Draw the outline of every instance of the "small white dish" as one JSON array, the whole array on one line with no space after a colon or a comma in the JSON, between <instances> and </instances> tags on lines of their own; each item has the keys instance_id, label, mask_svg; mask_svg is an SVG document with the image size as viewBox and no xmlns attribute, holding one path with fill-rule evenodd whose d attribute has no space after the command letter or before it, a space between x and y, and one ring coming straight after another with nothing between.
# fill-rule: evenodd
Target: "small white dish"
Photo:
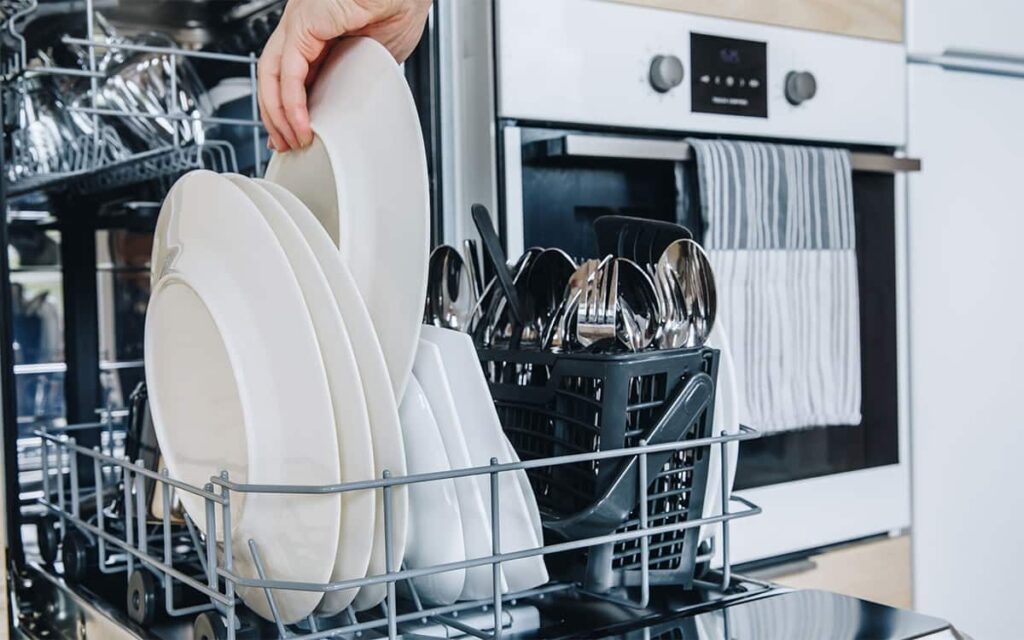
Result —
<instances>
[{"instance_id":1,"label":"small white dish","mask_svg":"<svg viewBox=\"0 0 1024 640\"><path fill-rule=\"evenodd\" d=\"M421 339L414 364L414 375L421 383L438 426L452 469L465 469L473 466L472 459L458 414L452 392L445 374L440 354L435 345ZM484 499L478 481L470 476L455 479L462 521L466 559L475 559L489 556L493 554L489 505ZM460 600L470 600L493 597L493 576L491 566L483 565L467 569L465 585ZM508 590L506 582L502 576L501 589L503 593Z\"/></svg>"},{"instance_id":2,"label":"small white dish","mask_svg":"<svg viewBox=\"0 0 1024 640\"><path fill-rule=\"evenodd\" d=\"M405 446L402 436L397 403L393 395L387 367L374 326L352 276L323 227L305 205L285 188L267 181L255 180L283 205L304 236L324 272L336 303L341 310L354 350L370 419L375 477L380 477L385 469L395 475L406 475ZM401 567L406 544L408 509L408 487L399 484L392 491L392 541L393 567ZM382 575L386 570L383 516L375 518L374 539L367 575ZM352 605L359 610L375 606L386 598L386 584L363 586ZM343 591L326 593L319 609L321 614L330 615L341 612L348 604ZM376 514L383 514L383 494L379 489L376 493Z\"/></svg>"},{"instance_id":3,"label":"small white dish","mask_svg":"<svg viewBox=\"0 0 1024 640\"><path fill-rule=\"evenodd\" d=\"M271 227L285 252L297 278L312 319L331 393L334 416L338 435L342 482L365 481L374 477L373 451L369 418L356 359L340 308L335 299L325 275L304 236L284 207L265 187L247 177L235 174L226 174L227 178L244 191ZM366 575L374 539L375 499L373 490L342 493L341 532L331 582L360 578ZM331 593L331 599L338 607L347 599L346 607L357 596L358 588Z\"/></svg>"},{"instance_id":4,"label":"small white dish","mask_svg":"<svg viewBox=\"0 0 1024 640\"><path fill-rule=\"evenodd\" d=\"M433 344L441 356L443 370L454 393L455 405L473 466L487 466L494 457L500 463L511 463L510 447L501 425L471 337L466 333L430 326L423 326L422 340ZM538 513L533 492L523 492L523 479L515 477L524 472L499 473L500 540L503 553L539 548L544 543L536 534L539 519L534 518ZM502 569L510 591L515 592L531 589L548 582L548 575L543 557L538 555L504 563ZM490 502L490 477L476 476L485 504Z\"/></svg>"},{"instance_id":5,"label":"small white dish","mask_svg":"<svg viewBox=\"0 0 1024 640\"><path fill-rule=\"evenodd\" d=\"M454 479L415 483L409 487L409 534L404 564L410 569L426 568L466 560L466 552L458 496ZM416 378L411 376L400 409L401 424L407 448L407 462L410 475L450 471L451 467L440 432L427 398ZM453 604L463 592L466 575L465 568L452 571L415 578L411 581L422 601L435 605Z\"/></svg>"},{"instance_id":6,"label":"small white dish","mask_svg":"<svg viewBox=\"0 0 1024 640\"><path fill-rule=\"evenodd\" d=\"M522 471L515 474L519 486L524 495L524 499L526 503L530 519L533 524L535 536L538 541L544 541L543 529L540 512L536 500L533 488L525 471ZM517 463L521 461L517 453L506 435L505 442L510 462Z\"/></svg>"},{"instance_id":7,"label":"small white dish","mask_svg":"<svg viewBox=\"0 0 1024 640\"><path fill-rule=\"evenodd\" d=\"M719 320L714 326L706 344L709 347L719 349L720 353L713 417L713 436L719 436L724 432L731 435L739 432L739 397L734 365L730 348L723 327L724 323ZM702 517L712 517L722 514L721 495L722 484L721 469L721 445L712 445L708 467L708 476ZM739 442L730 442L725 447L727 465L727 485L731 489L735 477L738 457ZM721 525L705 525L700 528L699 540L703 542L713 537L720 529Z\"/></svg>"},{"instance_id":8,"label":"small white dish","mask_svg":"<svg viewBox=\"0 0 1024 640\"><path fill-rule=\"evenodd\" d=\"M414 359L426 292L429 243L429 190L425 150L418 114L408 85L399 65L383 46L370 38L344 38L330 50L309 93L308 105L315 141L307 148L274 154L266 173L267 179L289 189L307 204L327 230L350 269L376 327L391 376L395 398L400 399Z\"/></svg>"},{"instance_id":9,"label":"small white dish","mask_svg":"<svg viewBox=\"0 0 1024 640\"><path fill-rule=\"evenodd\" d=\"M149 304L145 337L145 365L154 427L170 476L199 487L224 469L239 483L333 485L341 480L337 435L328 384L314 328L298 282L270 226L245 194L228 179L208 171L194 171L179 179L163 203L154 251L166 251ZM232 542L234 571L247 578L258 577L248 549L248 540L254 540L269 579L322 582L329 579L338 547L342 501L338 495L236 494L232 496ZM282 621L293 623L312 613L323 595L316 592L274 591ZM264 591L239 587L239 595L249 607L266 619L272 617ZM206 529L205 500L180 490L177 497L200 527ZM217 513L217 538L222 539L224 529Z\"/></svg>"}]
</instances>

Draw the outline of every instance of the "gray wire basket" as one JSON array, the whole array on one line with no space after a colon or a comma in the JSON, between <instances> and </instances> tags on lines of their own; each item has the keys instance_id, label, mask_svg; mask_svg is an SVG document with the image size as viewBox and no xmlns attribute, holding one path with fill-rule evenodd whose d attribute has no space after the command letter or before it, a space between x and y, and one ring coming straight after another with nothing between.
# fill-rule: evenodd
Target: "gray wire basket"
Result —
<instances>
[{"instance_id":1,"label":"gray wire basket","mask_svg":"<svg viewBox=\"0 0 1024 640\"><path fill-rule=\"evenodd\" d=\"M624 448L667 441L693 440L712 436L714 380L717 374L718 351L704 348L622 354L556 353L525 350L481 349L479 353L505 432L523 461ZM710 446L678 450L657 460L592 460L584 463L530 469L529 476L542 511L548 536L567 538L635 530L647 519L647 527L677 524L702 517L710 454ZM699 539L699 528L680 528L643 540L628 540L584 549L550 565L593 592L604 593L614 587L639 585L645 552L652 584L693 585ZM700 378L708 385L701 403L686 395ZM637 485L647 485L646 509L640 502ZM597 518L599 511L609 512L607 501L613 501L610 517Z\"/></svg>"}]
</instances>

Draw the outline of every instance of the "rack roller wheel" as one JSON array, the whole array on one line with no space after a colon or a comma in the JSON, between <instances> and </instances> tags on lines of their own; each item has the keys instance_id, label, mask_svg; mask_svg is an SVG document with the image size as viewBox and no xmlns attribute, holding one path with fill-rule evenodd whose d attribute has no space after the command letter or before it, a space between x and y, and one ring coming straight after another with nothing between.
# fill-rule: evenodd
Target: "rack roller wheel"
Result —
<instances>
[{"instance_id":1,"label":"rack roller wheel","mask_svg":"<svg viewBox=\"0 0 1024 640\"><path fill-rule=\"evenodd\" d=\"M74 584L83 582L91 571L97 566L98 555L95 547L81 532L70 528L66 533L61 548L61 556L64 568L64 577L67 582Z\"/></svg>"},{"instance_id":2,"label":"rack roller wheel","mask_svg":"<svg viewBox=\"0 0 1024 640\"><path fill-rule=\"evenodd\" d=\"M134 570L129 577L126 604L129 618L141 626L148 626L157 618L157 607L163 589L152 573L147 570L139 568Z\"/></svg>"},{"instance_id":3,"label":"rack roller wheel","mask_svg":"<svg viewBox=\"0 0 1024 640\"><path fill-rule=\"evenodd\" d=\"M193 627L193 640L224 640L228 637L226 624L218 613L214 612L204 612L195 619Z\"/></svg>"},{"instance_id":4,"label":"rack roller wheel","mask_svg":"<svg viewBox=\"0 0 1024 640\"><path fill-rule=\"evenodd\" d=\"M36 525L37 542L41 558L46 565L52 565L58 557L60 545L60 537L57 528L57 519L50 516L45 516L36 521Z\"/></svg>"}]
</instances>

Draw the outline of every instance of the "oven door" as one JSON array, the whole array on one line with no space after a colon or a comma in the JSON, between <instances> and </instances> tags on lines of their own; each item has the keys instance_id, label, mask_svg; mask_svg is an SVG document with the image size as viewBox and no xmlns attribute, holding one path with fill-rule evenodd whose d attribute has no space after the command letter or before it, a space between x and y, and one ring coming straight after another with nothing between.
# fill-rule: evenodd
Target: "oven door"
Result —
<instances>
[{"instance_id":1,"label":"oven door","mask_svg":"<svg viewBox=\"0 0 1024 640\"><path fill-rule=\"evenodd\" d=\"M853 179L860 302L862 392L862 422L858 425L810 428L771 434L741 446L735 488L766 507L764 515L737 523L731 546L737 561L767 558L909 527L909 489L899 380L902 348L902 262L897 248L903 246L901 176L874 166L860 157ZM700 211L696 169L688 144L679 137L632 136L618 132L585 131L521 126L509 122L502 129L502 209L508 252L514 259L528 246L559 247L578 257L596 257L597 247L592 222L606 213L680 222L702 238L704 226Z\"/></svg>"}]
</instances>

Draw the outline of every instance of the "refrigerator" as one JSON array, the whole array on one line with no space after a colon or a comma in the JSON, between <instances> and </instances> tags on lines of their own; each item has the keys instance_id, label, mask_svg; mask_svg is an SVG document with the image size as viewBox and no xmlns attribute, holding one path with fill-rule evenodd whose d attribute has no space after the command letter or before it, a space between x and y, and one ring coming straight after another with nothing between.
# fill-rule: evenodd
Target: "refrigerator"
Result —
<instances>
[{"instance_id":1,"label":"refrigerator","mask_svg":"<svg viewBox=\"0 0 1024 640\"><path fill-rule=\"evenodd\" d=\"M1024 385L1019 367L1024 357L1024 299L1022 295L1024 208L1019 186L1024 178L1024 18L1024 4L1013 0L960 1L952 0L909 0L907 10L909 153L925 159L920 173L908 178L908 248L914 601L918 611L942 615L975 638L1021 638L1019 604L1024 590L1019 577L1024 570L1024 502L1014 485L1024 450Z\"/></svg>"}]
</instances>

